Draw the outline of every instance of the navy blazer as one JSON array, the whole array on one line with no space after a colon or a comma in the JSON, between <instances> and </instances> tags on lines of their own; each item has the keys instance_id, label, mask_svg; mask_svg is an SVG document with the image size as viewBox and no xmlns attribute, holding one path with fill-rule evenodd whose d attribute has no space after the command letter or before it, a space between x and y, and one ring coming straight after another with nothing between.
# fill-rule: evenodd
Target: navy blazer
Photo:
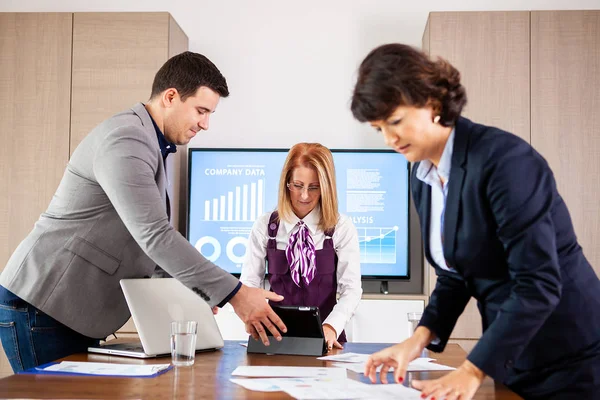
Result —
<instances>
[{"instance_id":1,"label":"navy blazer","mask_svg":"<svg viewBox=\"0 0 600 400\"><path fill-rule=\"evenodd\" d=\"M438 280L420 324L429 328L440 339L427 347L434 351L442 351L460 315L471 297L477 298L484 333L468 357L471 362L497 381L504 382L516 371L530 371L576 357L600 342L600 281L586 259L577 241L567 207L557 190L553 174L544 158L522 139L499 129L474 123L465 118L459 118L456 127L445 211L443 252L446 260L458 273L443 270L434 264L429 247L429 235L431 196L430 186L416 178L417 163L411 173L411 190L420 219L426 258L435 268Z\"/></svg>"}]
</instances>

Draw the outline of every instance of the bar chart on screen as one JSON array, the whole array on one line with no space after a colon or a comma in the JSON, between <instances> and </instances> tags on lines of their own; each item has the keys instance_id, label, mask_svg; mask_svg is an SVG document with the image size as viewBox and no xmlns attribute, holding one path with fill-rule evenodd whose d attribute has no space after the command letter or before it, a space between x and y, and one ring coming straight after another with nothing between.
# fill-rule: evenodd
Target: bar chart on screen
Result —
<instances>
[{"instance_id":1,"label":"bar chart on screen","mask_svg":"<svg viewBox=\"0 0 600 400\"><path fill-rule=\"evenodd\" d=\"M264 179L259 179L254 182L250 182L246 184L237 185L223 194L204 201L204 216L203 221L238 221L253 222L259 216L265 212L264 208L266 195L265 188Z\"/></svg>"}]
</instances>

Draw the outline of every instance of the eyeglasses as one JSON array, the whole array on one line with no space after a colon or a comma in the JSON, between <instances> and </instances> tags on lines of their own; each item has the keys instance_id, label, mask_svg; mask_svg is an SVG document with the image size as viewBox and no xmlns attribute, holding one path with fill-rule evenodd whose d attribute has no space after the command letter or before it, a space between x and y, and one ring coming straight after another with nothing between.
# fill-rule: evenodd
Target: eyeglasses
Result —
<instances>
[{"instance_id":1,"label":"eyeglasses","mask_svg":"<svg viewBox=\"0 0 600 400\"><path fill-rule=\"evenodd\" d=\"M295 192L303 192L305 188L305 186L301 184L298 184L293 182L291 183L287 183L287 187L290 191ZM309 185L307 189L308 193L311 194L315 194L320 192L320 187L318 186L311 186Z\"/></svg>"}]
</instances>

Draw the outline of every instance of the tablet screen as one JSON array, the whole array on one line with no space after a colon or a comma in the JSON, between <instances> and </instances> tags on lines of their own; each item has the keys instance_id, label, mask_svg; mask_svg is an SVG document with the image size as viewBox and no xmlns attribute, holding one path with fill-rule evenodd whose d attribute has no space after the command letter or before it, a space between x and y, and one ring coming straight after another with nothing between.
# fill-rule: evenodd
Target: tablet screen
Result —
<instances>
[{"instance_id":1,"label":"tablet screen","mask_svg":"<svg viewBox=\"0 0 600 400\"><path fill-rule=\"evenodd\" d=\"M271 306L275 312L283 321L287 328L287 332L282 334L284 336L313 338L323 338L323 333L321 320L318 307L286 306L278 306L271 304ZM266 332L272 336L268 331Z\"/></svg>"}]
</instances>

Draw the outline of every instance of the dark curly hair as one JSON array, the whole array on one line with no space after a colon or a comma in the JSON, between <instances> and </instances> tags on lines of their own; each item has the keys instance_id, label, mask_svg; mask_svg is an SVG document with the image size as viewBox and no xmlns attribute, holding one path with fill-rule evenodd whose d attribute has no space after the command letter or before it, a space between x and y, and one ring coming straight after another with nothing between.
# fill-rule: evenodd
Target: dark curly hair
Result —
<instances>
[{"instance_id":1,"label":"dark curly hair","mask_svg":"<svg viewBox=\"0 0 600 400\"><path fill-rule=\"evenodd\" d=\"M460 84L460 72L443 58L433 61L421 51L410 46L399 44L386 44L372 50L363 61L359 68L357 82L354 89L351 104L351 110L355 118L362 122L381 120L387 119L399 105L418 107L432 106L435 115L440 115L439 123L444 126L453 126L460 115L467 101L465 88Z\"/></svg>"}]
</instances>

